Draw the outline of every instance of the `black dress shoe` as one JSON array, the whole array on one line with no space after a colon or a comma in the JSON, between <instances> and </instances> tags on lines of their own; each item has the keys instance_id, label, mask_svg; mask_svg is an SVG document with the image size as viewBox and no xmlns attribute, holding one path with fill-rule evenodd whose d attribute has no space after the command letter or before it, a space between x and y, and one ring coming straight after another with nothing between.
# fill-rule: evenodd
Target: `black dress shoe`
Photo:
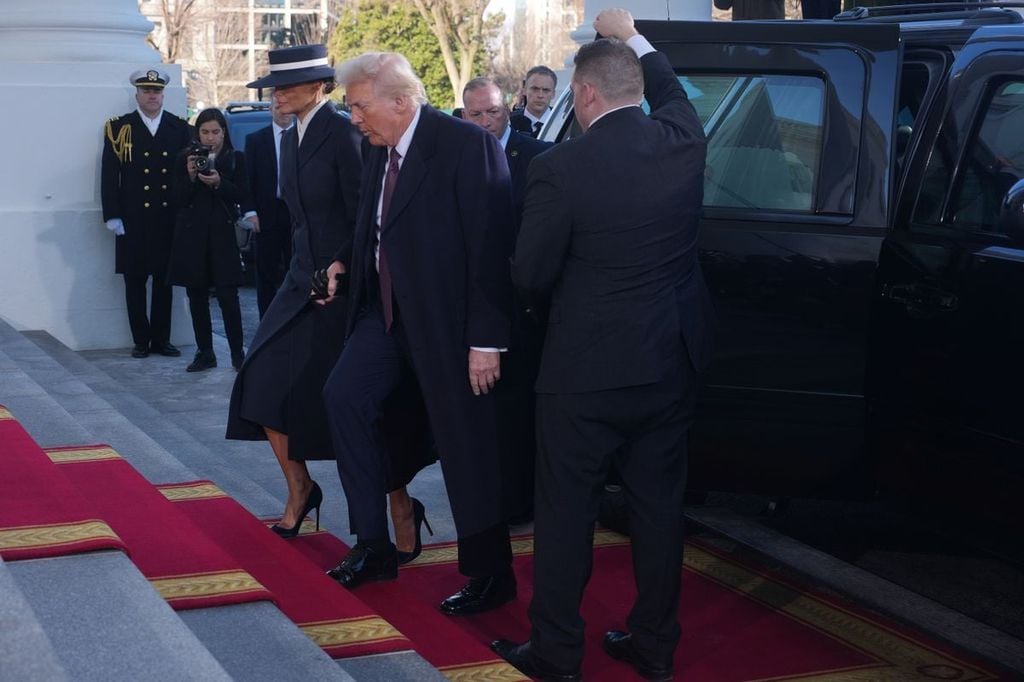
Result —
<instances>
[{"instance_id":1,"label":"black dress shoe","mask_svg":"<svg viewBox=\"0 0 1024 682\"><path fill-rule=\"evenodd\" d=\"M390 545L389 551L382 553L377 552L367 546L357 543L343 560L334 568L328 571L327 575L338 582L344 587L351 589L365 582L389 580L397 578L398 572L397 556L394 546Z\"/></svg>"},{"instance_id":2,"label":"black dress shoe","mask_svg":"<svg viewBox=\"0 0 1024 682\"><path fill-rule=\"evenodd\" d=\"M520 644L507 640L496 640L490 644L490 648L496 653L526 676L546 682L575 682L582 679L580 671L562 671L533 655L530 641Z\"/></svg>"},{"instance_id":3,"label":"black dress shoe","mask_svg":"<svg viewBox=\"0 0 1024 682\"><path fill-rule=\"evenodd\" d=\"M613 658L630 664L642 678L659 682L666 682L673 679L673 671L671 666L659 666L644 660L634 648L631 634L614 630L606 633L603 642L604 651Z\"/></svg>"},{"instance_id":4,"label":"black dress shoe","mask_svg":"<svg viewBox=\"0 0 1024 682\"><path fill-rule=\"evenodd\" d=\"M135 344L132 349L131 353L131 357L136 358L145 358L149 356L149 349L148 345L144 344Z\"/></svg>"},{"instance_id":5,"label":"black dress shoe","mask_svg":"<svg viewBox=\"0 0 1024 682\"><path fill-rule=\"evenodd\" d=\"M503 575L471 578L465 586L458 592L442 601L439 609L447 615L465 615L478 613L493 609L515 599L517 591L515 577L511 570Z\"/></svg>"},{"instance_id":6,"label":"black dress shoe","mask_svg":"<svg viewBox=\"0 0 1024 682\"><path fill-rule=\"evenodd\" d=\"M186 372L198 372L217 367L217 360L213 350L199 350L195 355L194 359L186 368Z\"/></svg>"},{"instance_id":7,"label":"black dress shoe","mask_svg":"<svg viewBox=\"0 0 1024 682\"><path fill-rule=\"evenodd\" d=\"M151 347L151 351L162 356L171 357L178 357L182 354L180 350L169 342L165 342L161 343L153 343Z\"/></svg>"}]
</instances>

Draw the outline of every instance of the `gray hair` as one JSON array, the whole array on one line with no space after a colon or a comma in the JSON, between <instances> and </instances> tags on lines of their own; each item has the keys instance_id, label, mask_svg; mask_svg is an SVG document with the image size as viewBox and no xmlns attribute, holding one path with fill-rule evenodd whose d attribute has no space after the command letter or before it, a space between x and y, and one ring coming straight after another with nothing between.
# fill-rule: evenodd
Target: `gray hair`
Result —
<instances>
[{"instance_id":1,"label":"gray hair","mask_svg":"<svg viewBox=\"0 0 1024 682\"><path fill-rule=\"evenodd\" d=\"M469 81L464 87L463 92L464 97L466 93L490 87L498 87L496 83L491 78L483 77L478 77Z\"/></svg>"},{"instance_id":2,"label":"gray hair","mask_svg":"<svg viewBox=\"0 0 1024 682\"><path fill-rule=\"evenodd\" d=\"M348 60L336 67L337 82L344 86L356 83L372 82L375 95L387 98L406 97L419 106L427 102L426 92L421 80L415 74L408 60L401 54L394 52L369 52Z\"/></svg>"},{"instance_id":3,"label":"gray hair","mask_svg":"<svg viewBox=\"0 0 1024 682\"><path fill-rule=\"evenodd\" d=\"M575 72L573 77L576 81L590 83L608 103L637 103L642 99L644 90L643 72L639 59L633 49L621 41L613 39L602 39L583 45L574 58Z\"/></svg>"}]
</instances>

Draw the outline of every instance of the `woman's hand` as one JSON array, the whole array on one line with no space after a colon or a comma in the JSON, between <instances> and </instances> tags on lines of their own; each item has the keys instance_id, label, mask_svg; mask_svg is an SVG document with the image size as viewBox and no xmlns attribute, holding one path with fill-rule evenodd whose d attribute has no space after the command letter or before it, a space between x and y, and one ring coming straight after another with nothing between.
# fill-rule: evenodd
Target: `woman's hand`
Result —
<instances>
[{"instance_id":1,"label":"woman's hand","mask_svg":"<svg viewBox=\"0 0 1024 682\"><path fill-rule=\"evenodd\" d=\"M198 171L195 164L196 156L188 156L186 159L186 167L189 177L192 182L195 182L197 175Z\"/></svg>"},{"instance_id":2,"label":"woman's hand","mask_svg":"<svg viewBox=\"0 0 1024 682\"><path fill-rule=\"evenodd\" d=\"M220 186L221 178L219 174L215 169L206 174L199 173L197 176L200 181L212 189L216 189Z\"/></svg>"}]
</instances>

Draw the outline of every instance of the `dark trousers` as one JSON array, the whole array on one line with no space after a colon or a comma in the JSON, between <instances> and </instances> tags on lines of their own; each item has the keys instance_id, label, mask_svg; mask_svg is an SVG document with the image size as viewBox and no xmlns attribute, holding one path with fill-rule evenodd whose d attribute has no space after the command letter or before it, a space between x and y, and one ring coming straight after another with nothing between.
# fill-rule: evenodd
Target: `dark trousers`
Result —
<instances>
[{"instance_id":1,"label":"dark trousers","mask_svg":"<svg viewBox=\"0 0 1024 682\"><path fill-rule=\"evenodd\" d=\"M283 223L270 223L261 226L261 232L253 237L253 258L255 270L258 310L261 319L281 285L288 269L291 257L291 231L287 216L287 209L283 208L285 219Z\"/></svg>"},{"instance_id":2,"label":"dark trousers","mask_svg":"<svg viewBox=\"0 0 1024 682\"><path fill-rule=\"evenodd\" d=\"M243 349L242 326L237 287L216 287L215 292L221 311L232 357L242 355ZM212 350L212 328L208 289L188 287L187 292L194 333L198 349L202 351Z\"/></svg>"},{"instance_id":3,"label":"dark trousers","mask_svg":"<svg viewBox=\"0 0 1024 682\"><path fill-rule=\"evenodd\" d=\"M388 459L381 430L382 408L385 401L402 383L405 373L412 371L408 346L400 319L396 319L391 332L386 334L379 306L373 306L358 319L341 356L324 387L324 398L337 458L338 470L348 503L351 531L362 542L377 542L389 539L386 499ZM473 535L459 538L459 571L468 576L481 577L501 574L509 570L512 558L507 527L500 523Z\"/></svg>"},{"instance_id":4,"label":"dark trousers","mask_svg":"<svg viewBox=\"0 0 1024 682\"><path fill-rule=\"evenodd\" d=\"M150 313L148 319L146 313L146 282L150 275L134 275L124 274L125 294L128 317L134 344L144 346L169 344L170 334L172 295L172 288L163 278L153 275L152 292L150 302Z\"/></svg>"},{"instance_id":5,"label":"dark trousers","mask_svg":"<svg viewBox=\"0 0 1024 682\"><path fill-rule=\"evenodd\" d=\"M620 472L630 508L631 539L637 597L626 624L641 655L650 662L670 666L680 634L677 618L683 550L683 506L687 459L687 437L694 406L694 373L688 362L669 379L655 384L579 394L539 394L537 400L538 456L536 478L534 596L528 611L532 625L531 640L539 657L563 669L575 669L583 658L584 623L578 612L585 587L591 575L593 534L600 494L612 462Z\"/></svg>"}]
</instances>

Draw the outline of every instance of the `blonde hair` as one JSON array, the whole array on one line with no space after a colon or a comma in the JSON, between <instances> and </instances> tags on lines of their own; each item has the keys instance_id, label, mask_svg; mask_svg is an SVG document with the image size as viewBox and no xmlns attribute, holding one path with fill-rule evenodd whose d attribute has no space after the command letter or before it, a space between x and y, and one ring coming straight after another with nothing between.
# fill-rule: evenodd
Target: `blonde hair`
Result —
<instances>
[{"instance_id":1,"label":"blonde hair","mask_svg":"<svg viewBox=\"0 0 1024 682\"><path fill-rule=\"evenodd\" d=\"M336 67L337 82L346 87L350 84L372 82L375 95L386 98L406 97L418 105L426 104L427 100L425 89L421 81L414 72L409 62L403 55L393 52L368 52L342 63Z\"/></svg>"}]
</instances>

